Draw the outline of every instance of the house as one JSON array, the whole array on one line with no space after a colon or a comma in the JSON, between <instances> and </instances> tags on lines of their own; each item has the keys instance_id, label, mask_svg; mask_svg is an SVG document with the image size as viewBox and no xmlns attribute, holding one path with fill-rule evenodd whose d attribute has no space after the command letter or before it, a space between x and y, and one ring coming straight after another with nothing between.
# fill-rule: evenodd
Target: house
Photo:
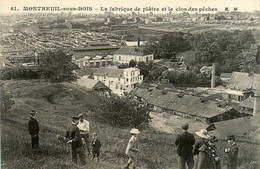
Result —
<instances>
[{"instance_id":1,"label":"house","mask_svg":"<svg viewBox=\"0 0 260 169\"><path fill-rule=\"evenodd\" d=\"M83 69L79 69L75 70L77 76L81 78L82 77L89 78L93 76L94 72L96 72L97 69L95 68L81 68Z\"/></svg>"},{"instance_id":2,"label":"house","mask_svg":"<svg viewBox=\"0 0 260 169\"><path fill-rule=\"evenodd\" d=\"M94 74L94 78L95 80L99 80L102 82L112 90L112 92L117 94L120 95L124 94L124 92L130 93L129 92L134 89L143 82L143 75L140 75L140 70L136 68L116 69L118 68L105 68L104 67L97 69L97 70Z\"/></svg>"},{"instance_id":3,"label":"house","mask_svg":"<svg viewBox=\"0 0 260 169\"><path fill-rule=\"evenodd\" d=\"M248 73L240 72L233 72L227 86L227 88L223 93L223 98L226 100L240 102L244 101L246 99L254 93L259 92L260 90L260 74L249 75Z\"/></svg>"},{"instance_id":4,"label":"house","mask_svg":"<svg viewBox=\"0 0 260 169\"><path fill-rule=\"evenodd\" d=\"M91 79L82 77L83 78L81 78L77 80L77 84L79 84L79 85L95 91L99 93L102 96L106 95L106 94L111 92L111 90L104 84L98 80Z\"/></svg>"},{"instance_id":5,"label":"house","mask_svg":"<svg viewBox=\"0 0 260 169\"><path fill-rule=\"evenodd\" d=\"M232 73L221 73L220 78L222 82L223 85L226 86L231 78Z\"/></svg>"},{"instance_id":6,"label":"house","mask_svg":"<svg viewBox=\"0 0 260 169\"><path fill-rule=\"evenodd\" d=\"M133 95L135 95L139 100L143 100L152 107L154 111L165 112L180 116L185 118L194 119L201 122L209 124L217 121L226 120L238 117L242 116L240 113L231 107L223 106L216 101L210 100L202 101L200 97L189 95L185 95L181 93L172 92L168 92L164 90L159 90L155 89L151 91L144 89L138 89L133 91Z\"/></svg>"},{"instance_id":7,"label":"house","mask_svg":"<svg viewBox=\"0 0 260 169\"><path fill-rule=\"evenodd\" d=\"M240 109L241 113L250 114L248 115L253 115L254 103L254 97L250 97L252 96L248 97L247 99L240 103L239 104Z\"/></svg>"},{"instance_id":8,"label":"house","mask_svg":"<svg viewBox=\"0 0 260 169\"><path fill-rule=\"evenodd\" d=\"M136 62L145 62L145 63L149 61L153 61L154 59L153 53L147 50L143 47L140 46L140 42L138 40L138 45L136 46L126 46L119 49L114 52L113 56L113 62L118 62L122 64L129 64L130 61L133 60Z\"/></svg>"},{"instance_id":9,"label":"house","mask_svg":"<svg viewBox=\"0 0 260 169\"><path fill-rule=\"evenodd\" d=\"M98 55L97 55L94 57L86 56L82 58L77 59L76 58L73 62L81 68L99 67L105 67L112 64L112 62L113 56L109 55L106 56L106 57Z\"/></svg>"},{"instance_id":10,"label":"house","mask_svg":"<svg viewBox=\"0 0 260 169\"><path fill-rule=\"evenodd\" d=\"M226 139L228 135L234 135L238 138L241 139L245 138L249 138L249 135L254 129L250 122L250 120L246 117L241 117L243 118L238 118L224 121L216 122L207 128L208 130L212 130L213 131L209 133L215 133L212 135L214 135L221 139Z\"/></svg>"}]
</instances>

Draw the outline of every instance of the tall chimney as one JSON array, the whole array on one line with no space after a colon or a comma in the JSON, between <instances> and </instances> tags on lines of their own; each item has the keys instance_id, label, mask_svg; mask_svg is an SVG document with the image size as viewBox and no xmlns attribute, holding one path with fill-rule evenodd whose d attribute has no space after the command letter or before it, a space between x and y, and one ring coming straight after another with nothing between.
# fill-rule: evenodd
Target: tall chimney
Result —
<instances>
[{"instance_id":1,"label":"tall chimney","mask_svg":"<svg viewBox=\"0 0 260 169\"><path fill-rule=\"evenodd\" d=\"M140 46L140 38L138 36L138 44L137 44L139 48Z\"/></svg>"},{"instance_id":2,"label":"tall chimney","mask_svg":"<svg viewBox=\"0 0 260 169\"><path fill-rule=\"evenodd\" d=\"M255 73L260 74L260 46L258 46L256 58L255 72Z\"/></svg>"},{"instance_id":3,"label":"tall chimney","mask_svg":"<svg viewBox=\"0 0 260 169\"><path fill-rule=\"evenodd\" d=\"M213 63L212 66L212 73L211 84L211 88L215 88L215 71L216 63Z\"/></svg>"},{"instance_id":4,"label":"tall chimney","mask_svg":"<svg viewBox=\"0 0 260 169\"><path fill-rule=\"evenodd\" d=\"M259 94L255 94L254 99L254 103L253 116L254 116L260 113L260 95Z\"/></svg>"}]
</instances>

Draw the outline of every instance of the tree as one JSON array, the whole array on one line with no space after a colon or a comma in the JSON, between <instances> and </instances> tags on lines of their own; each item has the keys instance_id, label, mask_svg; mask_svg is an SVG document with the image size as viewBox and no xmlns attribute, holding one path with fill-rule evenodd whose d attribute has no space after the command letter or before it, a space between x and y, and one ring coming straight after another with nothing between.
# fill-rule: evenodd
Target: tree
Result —
<instances>
[{"instance_id":1,"label":"tree","mask_svg":"<svg viewBox=\"0 0 260 169\"><path fill-rule=\"evenodd\" d=\"M136 61L132 59L133 60L130 60L128 67L135 67L136 65Z\"/></svg>"},{"instance_id":2,"label":"tree","mask_svg":"<svg viewBox=\"0 0 260 169\"><path fill-rule=\"evenodd\" d=\"M73 63L72 64L72 59L71 55L68 55L63 52L64 51L58 50L56 51L50 51L46 53L40 58L39 59L39 64L37 67L38 71L42 77L51 81L51 82L55 82L70 81L76 80L76 76L72 73L72 70L74 70L78 67Z\"/></svg>"},{"instance_id":3,"label":"tree","mask_svg":"<svg viewBox=\"0 0 260 169\"><path fill-rule=\"evenodd\" d=\"M178 32L173 32L175 33L167 34L163 35L163 36L159 42L154 54L155 56L155 58L171 58L171 57L176 55L179 52L183 52L188 50L191 48L190 43L186 40L185 35L184 33Z\"/></svg>"},{"instance_id":4,"label":"tree","mask_svg":"<svg viewBox=\"0 0 260 169\"><path fill-rule=\"evenodd\" d=\"M149 71L152 69L153 63L154 62L150 62L150 61L146 63L142 61L143 62L139 62L138 61L137 66L140 70L140 74L143 75L144 75L144 79L149 75Z\"/></svg>"},{"instance_id":5,"label":"tree","mask_svg":"<svg viewBox=\"0 0 260 169\"><path fill-rule=\"evenodd\" d=\"M106 122L112 125L126 127L137 127L141 125L142 124L148 124L151 118L149 114L148 107L131 98L127 96L123 96L121 97L114 95L112 95L112 96L102 101L102 106L99 107L101 107L97 112L96 116Z\"/></svg>"}]
</instances>

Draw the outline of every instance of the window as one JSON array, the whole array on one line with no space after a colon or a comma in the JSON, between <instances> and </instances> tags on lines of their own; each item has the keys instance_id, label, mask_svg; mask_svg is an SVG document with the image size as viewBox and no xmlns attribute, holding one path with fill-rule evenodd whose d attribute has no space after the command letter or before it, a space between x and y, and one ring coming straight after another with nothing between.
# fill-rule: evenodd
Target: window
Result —
<instances>
[{"instance_id":1,"label":"window","mask_svg":"<svg viewBox=\"0 0 260 169\"><path fill-rule=\"evenodd\" d=\"M119 56L119 61L121 61L121 56Z\"/></svg>"},{"instance_id":2,"label":"window","mask_svg":"<svg viewBox=\"0 0 260 169\"><path fill-rule=\"evenodd\" d=\"M118 89L118 84L116 84L116 89Z\"/></svg>"},{"instance_id":3,"label":"window","mask_svg":"<svg viewBox=\"0 0 260 169\"><path fill-rule=\"evenodd\" d=\"M126 78L126 82L128 82L128 78Z\"/></svg>"}]
</instances>

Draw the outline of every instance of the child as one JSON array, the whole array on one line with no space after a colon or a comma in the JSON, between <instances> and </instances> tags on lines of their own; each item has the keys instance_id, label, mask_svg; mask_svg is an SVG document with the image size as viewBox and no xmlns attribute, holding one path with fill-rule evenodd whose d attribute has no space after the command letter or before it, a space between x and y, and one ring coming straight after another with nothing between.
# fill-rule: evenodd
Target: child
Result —
<instances>
[{"instance_id":1,"label":"child","mask_svg":"<svg viewBox=\"0 0 260 169\"><path fill-rule=\"evenodd\" d=\"M97 156L99 162L99 157L100 153L101 143L97 138L97 134L95 133L93 133L93 140L91 146L92 144L92 155L93 155L92 159L93 161L96 156Z\"/></svg>"}]
</instances>

